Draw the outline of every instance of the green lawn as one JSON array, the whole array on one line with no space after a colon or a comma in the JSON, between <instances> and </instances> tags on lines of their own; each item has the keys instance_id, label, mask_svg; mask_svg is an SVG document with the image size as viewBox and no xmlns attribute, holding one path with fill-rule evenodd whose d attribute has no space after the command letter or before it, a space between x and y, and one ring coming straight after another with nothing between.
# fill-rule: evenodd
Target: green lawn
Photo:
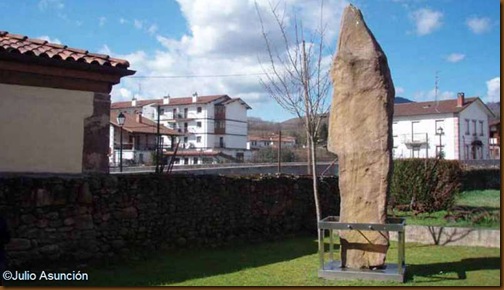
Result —
<instances>
[{"instance_id":1,"label":"green lawn","mask_svg":"<svg viewBox=\"0 0 504 290\"><path fill-rule=\"evenodd\" d=\"M169 251L161 251L153 255L106 265L89 267L80 271L90 274L88 283L76 282L72 285L91 286L148 286L155 285L200 286L367 286L401 285L412 286L500 286L500 249L473 247L465 247L431 246L415 244L406 244L407 280L405 284L394 282L349 281L334 281L324 280L317 277L318 261L316 241L312 238L299 237L281 241L256 244L240 245L224 248ZM397 261L397 244L392 243L387 259L392 262ZM15 285L31 286L34 282L23 282ZM44 286L69 284L61 282L53 282ZM336 255L339 259L339 251Z\"/></svg>"},{"instance_id":2,"label":"green lawn","mask_svg":"<svg viewBox=\"0 0 504 290\"><path fill-rule=\"evenodd\" d=\"M462 192L456 201L456 205L463 206L481 207L494 208L500 209L500 190L475 190L469 191Z\"/></svg>"},{"instance_id":3,"label":"green lawn","mask_svg":"<svg viewBox=\"0 0 504 290\"><path fill-rule=\"evenodd\" d=\"M500 190L475 190L462 192L457 198L453 210L449 211L440 211L432 213L423 213L415 215L408 211L403 212L397 211L390 213L400 217L406 217L406 223L410 225L441 226L466 227L491 228L495 229L500 228Z\"/></svg>"}]
</instances>

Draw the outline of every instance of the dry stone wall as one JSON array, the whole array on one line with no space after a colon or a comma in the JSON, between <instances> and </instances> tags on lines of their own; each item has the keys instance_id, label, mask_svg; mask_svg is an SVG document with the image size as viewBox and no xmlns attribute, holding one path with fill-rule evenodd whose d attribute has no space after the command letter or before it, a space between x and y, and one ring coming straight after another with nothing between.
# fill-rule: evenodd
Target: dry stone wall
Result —
<instances>
[{"instance_id":1,"label":"dry stone wall","mask_svg":"<svg viewBox=\"0 0 504 290\"><path fill-rule=\"evenodd\" d=\"M180 175L158 176L153 174L133 175L99 175L69 178L57 177L38 178L34 177L0 177L0 213L6 217L11 231L12 241L5 247L12 266L22 266L51 262L101 260L116 256L127 255L134 250L154 250L161 247L211 247L224 245L237 241L261 241L305 232L316 233L315 213L310 178L291 176L228 177L211 175L205 176ZM323 216L339 214L338 180L334 176L322 180L320 192Z\"/></svg>"}]
</instances>

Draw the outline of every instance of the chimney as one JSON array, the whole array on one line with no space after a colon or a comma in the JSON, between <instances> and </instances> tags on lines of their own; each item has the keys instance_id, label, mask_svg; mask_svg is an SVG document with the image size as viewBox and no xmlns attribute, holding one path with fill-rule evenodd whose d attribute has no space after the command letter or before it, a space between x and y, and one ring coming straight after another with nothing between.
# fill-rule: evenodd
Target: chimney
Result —
<instances>
[{"instance_id":1,"label":"chimney","mask_svg":"<svg viewBox=\"0 0 504 290\"><path fill-rule=\"evenodd\" d=\"M170 96L169 94L166 96L164 96L163 101L163 105L166 105L170 103Z\"/></svg>"},{"instance_id":2,"label":"chimney","mask_svg":"<svg viewBox=\"0 0 504 290\"><path fill-rule=\"evenodd\" d=\"M137 103L136 97L133 97L132 99L131 106L136 107Z\"/></svg>"},{"instance_id":3,"label":"chimney","mask_svg":"<svg viewBox=\"0 0 504 290\"><path fill-rule=\"evenodd\" d=\"M463 92L459 92L458 94L457 92L457 107L463 107L464 103L464 94Z\"/></svg>"},{"instance_id":4,"label":"chimney","mask_svg":"<svg viewBox=\"0 0 504 290\"><path fill-rule=\"evenodd\" d=\"M136 116L136 122L138 123L142 123L142 112L139 112Z\"/></svg>"},{"instance_id":5,"label":"chimney","mask_svg":"<svg viewBox=\"0 0 504 290\"><path fill-rule=\"evenodd\" d=\"M192 102L195 103L196 103L198 99L198 95L196 91L192 96Z\"/></svg>"}]
</instances>

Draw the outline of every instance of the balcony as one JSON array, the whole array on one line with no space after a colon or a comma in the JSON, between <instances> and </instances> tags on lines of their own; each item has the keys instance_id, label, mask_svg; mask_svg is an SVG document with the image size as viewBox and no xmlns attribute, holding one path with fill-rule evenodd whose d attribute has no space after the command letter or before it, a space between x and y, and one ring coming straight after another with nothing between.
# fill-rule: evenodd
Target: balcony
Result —
<instances>
[{"instance_id":1,"label":"balcony","mask_svg":"<svg viewBox=\"0 0 504 290\"><path fill-rule=\"evenodd\" d=\"M215 128L214 131L215 134L226 134L226 132L225 128Z\"/></svg>"},{"instance_id":2,"label":"balcony","mask_svg":"<svg viewBox=\"0 0 504 290\"><path fill-rule=\"evenodd\" d=\"M489 144L492 146L499 146L500 144L500 138L490 138L489 140Z\"/></svg>"},{"instance_id":3,"label":"balcony","mask_svg":"<svg viewBox=\"0 0 504 290\"><path fill-rule=\"evenodd\" d=\"M403 134L402 137L402 143L412 146L418 146L429 143L428 142L428 134L426 133L417 133L413 134Z\"/></svg>"},{"instance_id":4,"label":"balcony","mask_svg":"<svg viewBox=\"0 0 504 290\"><path fill-rule=\"evenodd\" d=\"M216 112L215 115L215 119L220 120L225 120L226 118L226 113L224 112Z\"/></svg>"}]
</instances>

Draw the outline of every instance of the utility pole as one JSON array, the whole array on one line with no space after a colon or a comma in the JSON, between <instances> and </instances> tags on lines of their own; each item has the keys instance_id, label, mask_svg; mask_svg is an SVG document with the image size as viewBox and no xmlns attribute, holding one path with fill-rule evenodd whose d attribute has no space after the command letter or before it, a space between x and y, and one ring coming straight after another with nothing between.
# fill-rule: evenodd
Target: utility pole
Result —
<instances>
[{"instance_id":1,"label":"utility pole","mask_svg":"<svg viewBox=\"0 0 504 290\"><path fill-rule=\"evenodd\" d=\"M278 174L281 174L281 162L282 154L281 143L282 133L281 129L279 129L278 134L278 167L277 172L278 170Z\"/></svg>"},{"instance_id":2,"label":"utility pole","mask_svg":"<svg viewBox=\"0 0 504 290\"><path fill-rule=\"evenodd\" d=\"M159 169L160 163L160 146L161 142L160 133L160 105L157 105L157 135L156 154L156 167L155 171L156 173L160 173Z\"/></svg>"}]
</instances>

